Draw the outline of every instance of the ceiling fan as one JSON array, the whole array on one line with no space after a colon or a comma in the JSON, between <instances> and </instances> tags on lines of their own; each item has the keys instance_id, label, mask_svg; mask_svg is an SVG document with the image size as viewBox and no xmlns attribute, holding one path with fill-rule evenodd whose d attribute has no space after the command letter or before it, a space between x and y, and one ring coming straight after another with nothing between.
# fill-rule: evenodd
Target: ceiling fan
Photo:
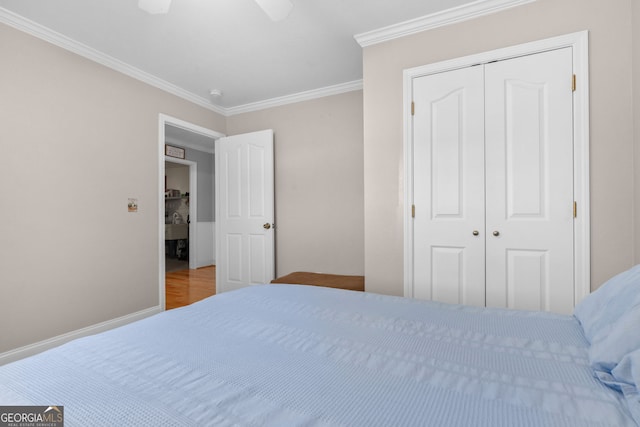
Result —
<instances>
[{"instance_id":1,"label":"ceiling fan","mask_svg":"<svg viewBox=\"0 0 640 427\"><path fill-rule=\"evenodd\" d=\"M289 0L254 0L257 4L266 14L272 21L279 21L285 19L289 14L293 6L292 2ZM171 4L171 0L138 0L138 7L143 10L151 14L164 14L168 13Z\"/></svg>"}]
</instances>

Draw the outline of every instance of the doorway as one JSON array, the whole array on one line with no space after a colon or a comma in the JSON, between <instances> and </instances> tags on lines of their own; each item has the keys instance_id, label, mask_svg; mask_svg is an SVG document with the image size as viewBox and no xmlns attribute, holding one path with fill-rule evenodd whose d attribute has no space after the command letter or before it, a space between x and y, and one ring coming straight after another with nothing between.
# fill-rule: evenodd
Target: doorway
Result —
<instances>
[{"instance_id":1,"label":"doorway","mask_svg":"<svg viewBox=\"0 0 640 427\"><path fill-rule=\"evenodd\" d=\"M197 163L187 161L175 161L167 159L165 163L165 192L164 197L165 215L164 219L165 229L165 272L172 272L181 270L197 268L196 263L194 239L190 237L191 232L195 230L191 226L191 222L197 225L197 212L195 208L197 204L197 181L191 179L191 175L197 177Z\"/></svg>"},{"instance_id":2,"label":"doorway","mask_svg":"<svg viewBox=\"0 0 640 427\"><path fill-rule=\"evenodd\" d=\"M215 245L213 214L207 221L201 221L207 218L207 212L214 212L213 201L213 170L211 165L210 182L205 173L204 179L202 172L207 168L199 168L200 160L213 164L214 154L214 141L225 135L220 133L161 113L159 117L158 142L158 192L159 196L158 211L159 227L158 231L159 287L159 299L161 308L166 309L166 264L165 239L166 235L165 198L165 188L166 162L173 164L189 167L189 189L187 222L188 220L188 247L189 271L215 262L213 253ZM179 148L169 150L175 157L165 155L166 146ZM178 212L183 221L185 212ZM180 198L186 192L181 191ZM198 185L199 180L202 185Z\"/></svg>"}]
</instances>

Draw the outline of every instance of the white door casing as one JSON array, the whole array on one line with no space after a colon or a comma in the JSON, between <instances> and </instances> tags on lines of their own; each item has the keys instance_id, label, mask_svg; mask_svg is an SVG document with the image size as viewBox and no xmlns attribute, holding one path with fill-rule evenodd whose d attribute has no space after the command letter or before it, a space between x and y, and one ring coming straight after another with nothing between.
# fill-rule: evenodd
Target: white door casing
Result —
<instances>
[{"instance_id":1,"label":"white door casing","mask_svg":"<svg viewBox=\"0 0 640 427\"><path fill-rule=\"evenodd\" d=\"M254 284L269 283L274 277L274 175L273 152L273 130L266 130L252 133L221 138L215 142L216 232L216 285L219 292L232 290Z\"/></svg>"},{"instance_id":2,"label":"white door casing","mask_svg":"<svg viewBox=\"0 0 640 427\"><path fill-rule=\"evenodd\" d=\"M157 178L158 192L158 204L157 208L158 220L158 249L159 269L158 273L159 281L158 285L159 297L159 306L161 310L165 309L166 290L165 287L165 248L164 244L165 230L164 218L165 208L164 194L165 186L165 144L167 141L165 132L167 124L184 130L205 136L209 138L214 139L224 136L222 133L196 125L178 118L160 113L158 123L158 174ZM189 239L195 241L203 237L196 230L197 223L194 219L196 215L190 216L195 226L190 228L189 235ZM193 172L189 178L191 182L197 185L197 177ZM197 258L196 250L192 251L190 246L190 255L195 261ZM172 159L172 161L180 162L180 159ZM194 204L193 209L194 214L196 206ZM195 172L195 167L190 171ZM194 244L194 249L198 246Z\"/></svg>"},{"instance_id":3,"label":"white door casing","mask_svg":"<svg viewBox=\"0 0 640 427\"><path fill-rule=\"evenodd\" d=\"M574 306L573 241L573 181L572 56L571 47L492 63L485 65L486 169L486 284L488 306L550 311L571 314Z\"/></svg>"},{"instance_id":4,"label":"white door casing","mask_svg":"<svg viewBox=\"0 0 640 427\"><path fill-rule=\"evenodd\" d=\"M578 215L573 219L573 204L570 200L562 215L568 215L573 231L570 243L575 249L575 256L571 268L574 277L567 280L575 282L575 286L558 294L553 284L547 281L540 292L540 282L551 268L541 269L541 262L550 250L537 247L517 247L511 244L507 250L508 238L502 230L492 229L502 225L494 221L494 217L488 211L486 237L487 248L501 244L504 252L501 256L504 261L501 270L505 277L502 284L493 282L496 286L489 284L487 292L489 305L508 306L566 312L590 292L589 236L588 115L588 32L581 32L461 58L406 70L404 74L405 98L405 221L405 296L415 296L414 285L417 281L416 266L423 260L418 255L419 245L414 237L414 227L419 228L419 217L424 208L417 207L415 221L411 215L412 204L421 197L414 188L419 182L419 167L414 163L413 122L410 110L416 84L422 76L434 75L475 65L510 59L569 47L568 59L564 61L565 69L567 62L577 77L577 84L571 100L573 109L569 108L569 133L573 133L572 149L574 155L563 171L571 176L573 184L573 196ZM512 223L518 223L514 219L525 222L525 215L520 214L513 217L514 209L531 210L531 200L524 200L514 186L531 190L541 183L552 183L556 178L549 175L542 179L544 168L551 164L545 156L551 149L542 147L542 154L538 154L538 161L531 162L527 167L538 166L543 168L534 179L521 179L532 174L513 164L531 153L531 147L519 147L519 152L514 145L509 153L512 173L510 185L515 198L511 197ZM516 95L526 98L538 81L533 81L533 85L521 84L508 89ZM521 278L528 279L521 283L526 292L508 294L507 289L515 282L519 270ZM487 178L496 167L508 173L508 169L498 167L499 159L487 160ZM454 303L456 290L445 295L453 300L441 299ZM450 273L455 271L456 262L450 262L447 266ZM423 108L416 102L415 112L417 118ZM503 186L503 202L508 200L507 188ZM563 80L563 84L570 88L571 78ZM567 227L561 227L559 234L567 234ZM495 66L498 71L503 65L489 64L488 68ZM511 270L507 272L507 263L511 260ZM529 102L529 106L545 104ZM501 235L493 236L493 231L498 231ZM507 219L507 212L501 216ZM509 229L513 224L509 224L505 230ZM511 285L506 284L509 277ZM534 150L540 152L540 146ZM542 193L538 192L538 201ZM448 257L455 261L455 256ZM488 270L487 278L491 277Z\"/></svg>"},{"instance_id":5,"label":"white door casing","mask_svg":"<svg viewBox=\"0 0 640 427\"><path fill-rule=\"evenodd\" d=\"M484 183L479 177L484 177L484 139L483 100L484 90L483 69L480 65L414 79L414 100L415 104L414 125L414 203L417 208L414 220L414 234L421 237L414 240L415 284L412 297L452 303L485 306Z\"/></svg>"}]
</instances>

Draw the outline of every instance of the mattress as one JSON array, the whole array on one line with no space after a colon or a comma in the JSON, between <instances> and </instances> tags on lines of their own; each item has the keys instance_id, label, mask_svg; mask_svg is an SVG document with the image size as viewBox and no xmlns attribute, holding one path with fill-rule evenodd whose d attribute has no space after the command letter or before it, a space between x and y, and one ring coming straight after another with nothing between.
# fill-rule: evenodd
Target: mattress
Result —
<instances>
[{"instance_id":1,"label":"mattress","mask_svg":"<svg viewBox=\"0 0 640 427\"><path fill-rule=\"evenodd\" d=\"M32 357L0 367L0 405L64 405L65 426L206 426L581 426L635 426L621 394L598 381L588 363L588 343L576 318L556 314L470 307L310 286L284 285L259 285L223 294L93 336L82 338Z\"/></svg>"}]
</instances>

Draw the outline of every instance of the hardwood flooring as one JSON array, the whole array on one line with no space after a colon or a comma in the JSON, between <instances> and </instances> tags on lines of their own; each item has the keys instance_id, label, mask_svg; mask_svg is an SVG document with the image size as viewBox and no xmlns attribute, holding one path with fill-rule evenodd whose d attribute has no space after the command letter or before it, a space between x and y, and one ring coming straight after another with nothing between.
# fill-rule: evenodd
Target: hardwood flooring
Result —
<instances>
[{"instance_id":1,"label":"hardwood flooring","mask_svg":"<svg viewBox=\"0 0 640 427\"><path fill-rule=\"evenodd\" d=\"M215 274L215 266L201 268L194 270L189 269L166 273L166 279L165 283L166 293L166 308L167 310L184 306L201 300L207 297L214 295L216 291Z\"/></svg>"}]
</instances>

